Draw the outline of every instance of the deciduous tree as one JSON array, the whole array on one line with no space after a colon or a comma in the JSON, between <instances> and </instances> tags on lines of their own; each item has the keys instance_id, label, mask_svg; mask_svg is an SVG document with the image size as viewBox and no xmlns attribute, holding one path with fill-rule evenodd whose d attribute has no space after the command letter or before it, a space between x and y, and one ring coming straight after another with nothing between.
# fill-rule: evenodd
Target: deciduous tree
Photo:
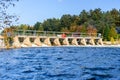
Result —
<instances>
[{"instance_id":1,"label":"deciduous tree","mask_svg":"<svg viewBox=\"0 0 120 80\"><path fill-rule=\"evenodd\" d=\"M14 15L9 15L9 13L7 13L7 9L11 6L15 7L13 6L15 6L15 1L20 1L18 0L0 0L0 27L5 28L3 27L10 26L13 21L17 21L19 19Z\"/></svg>"},{"instance_id":2,"label":"deciduous tree","mask_svg":"<svg viewBox=\"0 0 120 80\"><path fill-rule=\"evenodd\" d=\"M117 34L116 29L112 26L110 30L110 37L111 37L115 39L117 38Z\"/></svg>"}]
</instances>

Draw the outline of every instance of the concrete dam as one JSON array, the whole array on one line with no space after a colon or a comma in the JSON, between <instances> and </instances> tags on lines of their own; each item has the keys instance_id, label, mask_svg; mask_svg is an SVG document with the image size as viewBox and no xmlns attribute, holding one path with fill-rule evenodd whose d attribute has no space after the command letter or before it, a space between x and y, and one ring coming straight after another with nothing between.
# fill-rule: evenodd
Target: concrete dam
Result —
<instances>
[{"instance_id":1,"label":"concrete dam","mask_svg":"<svg viewBox=\"0 0 120 80\"><path fill-rule=\"evenodd\" d=\"M12 47L14 48L29 47L37 47L52 46L79 46L94 45L92 46L97 45L103 45L103 42L101 37L100 36L96 36L92 34L94 33L89 34L77 33L73 32L75 33L62 32L58 32L46 31L39 31L41 32L33 31L20 31L16 33L15 34L13 37ZM4 37L0 36L1 42L2 42L3 39L4 41ZM3 45L3 43L0 43L1 44Z\"/></svg>"}]
</instances>

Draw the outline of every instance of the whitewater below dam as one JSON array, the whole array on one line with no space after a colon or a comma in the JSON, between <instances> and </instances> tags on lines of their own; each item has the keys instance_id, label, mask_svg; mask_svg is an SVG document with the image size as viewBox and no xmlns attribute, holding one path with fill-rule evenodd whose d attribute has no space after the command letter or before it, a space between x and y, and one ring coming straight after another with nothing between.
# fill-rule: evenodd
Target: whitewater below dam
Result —
<instances>
[{"instance_id":1,"label":"whitewater below dam","mask_svg":"<svg viewBox=\"0 0 120 80\"><path fill-rule=\"evenodd\" d=\"M19 48L21 49L0 50L0 80L120 80L120 48L114 47L44 47L40 48Z\"/></svg>"}]
</instances>

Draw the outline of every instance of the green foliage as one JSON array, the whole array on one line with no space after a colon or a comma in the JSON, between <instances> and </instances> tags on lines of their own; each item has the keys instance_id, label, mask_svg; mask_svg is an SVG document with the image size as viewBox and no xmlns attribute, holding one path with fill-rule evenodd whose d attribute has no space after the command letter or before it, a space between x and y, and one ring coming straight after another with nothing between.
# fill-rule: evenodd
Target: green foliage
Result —
<instances>
[{"instance_id":1,"label":"green foliage","mask_svg":"<svg viewBox=\"0 0 120 80\"><path fill-rule=\"evenodd\" d=\"M110 29L107 25L107 27L105 27L103 35L103 39L106 40L110 40Z\"/></svg>"},{"instance_id":2,"label":"green foliage","mask_svg":"<svg viewBox=\"0 0 120 80\"><path fill-rule=\"evenodd\" d=\"M34 29L34 30L43 31L43 28L42 23L38 22L36 24L35 22Z\"/></svg>"},{"instance_id":3,"label":"green foliage","mask_svg":"<svg viewBox=\"0 0 120 80\"><path fill-rule=\"evenodd\" d=\"M28 30L28 25L24 24L21 24L18 28L17 26L18 29L23 30Z\"/></svg>"},{"instance_id":4,"label":"green foliage","mask_svg":"<svg viewBox=\"0 0 120 80\"><path fill-rule=\"evenodd\" d=\"M68 14L69 15L65 14L67 15L63 15L60 20L60 26L61 28L65 28L66 26L67 29L71 29L70 28L72 21L72 16Z\"/></svg>"},{"instance_id":5,"label":"green foliage","mask_svg":"<svg viewBox=\"0 0 120 80\"><path fill-rule=\"evenodd\" d=\"M111 27L110 32L110 37L114 38L115 40L117 37L117 33L115 28L113 27Z\"/></svg>"},{"instance_id":6,"label":"green foliage","mask_svg":"<svg viewBox=\"0 0 120 80\"><path fill-rule=\"evenodd\" d=\"M89 16L88 11L87 13L84 9L79 15L80 21L79 20L79 25L83 24L89 20Z\"/></svg>"},{"instance_id":7,"label":"green foliage","mask_svg":"<svg viewBox=\"0 0 120 80\"><path fill-rule=\"evenodd\" d=\"M60 26L59 28L60 24L60 20L58 19L52 18L54 19L49 19L45 20L42 24L44 31L60 31Z\"/></svg>"},{"instance_id":8,"label":"green foliage","mask_svg":"<svg viewBox=\"0 0 120 80\"><path fill-rule=\"evenodd\" d=\"M117 38L117 33L114 27L109 28L108 25L106 28L105 26L103 37L104 40L109 40L110 42L112 36L113 39L115 39Z\"/></svg>"}]
</instances>

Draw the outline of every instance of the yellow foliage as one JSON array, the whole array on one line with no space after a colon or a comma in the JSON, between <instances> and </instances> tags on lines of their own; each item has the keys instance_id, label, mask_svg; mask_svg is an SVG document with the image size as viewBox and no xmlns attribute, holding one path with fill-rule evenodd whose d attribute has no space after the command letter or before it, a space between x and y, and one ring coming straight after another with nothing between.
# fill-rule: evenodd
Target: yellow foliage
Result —
<instances>
[{"instance_id":1,"label":"yellow foliage","mask_svg":"<svg viewBox=\"0 0 120 80\"><path fill-rule=\"evenodd\" d=\"M111 44L114 44L114 38L112 36L110 42L111 40Z\"/></svg>"}]
</instances>

